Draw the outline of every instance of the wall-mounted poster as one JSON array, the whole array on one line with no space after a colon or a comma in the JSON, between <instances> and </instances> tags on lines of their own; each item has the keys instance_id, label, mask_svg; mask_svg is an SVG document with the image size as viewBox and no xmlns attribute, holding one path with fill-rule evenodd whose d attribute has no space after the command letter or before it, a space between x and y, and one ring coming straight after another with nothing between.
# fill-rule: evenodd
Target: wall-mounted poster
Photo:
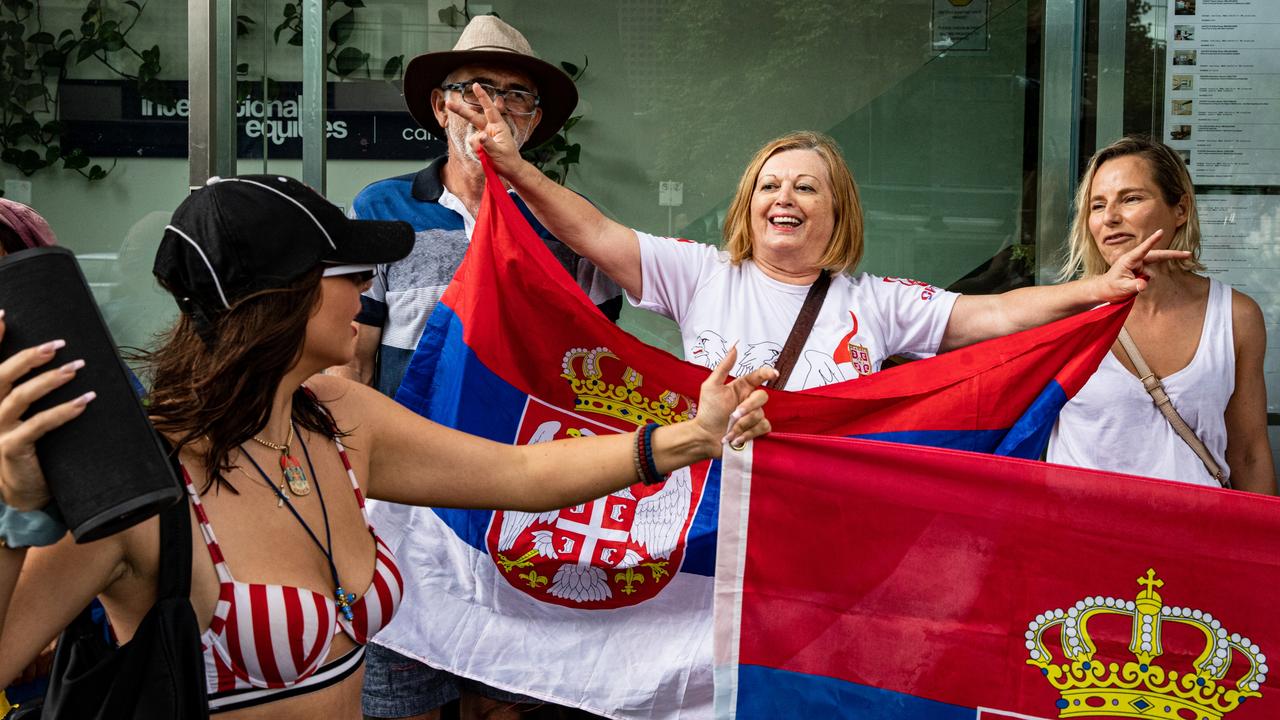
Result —
<instances>
[{"instance_id":1,"label":"wall-mounted poster","mask_svg":"<svg viewBox=\"0 0 1280 720\"><path fill-rule=\"evenodd\" d=\"M1265 317L1268 346L1264 362L1264 372L1268 393L1268 413L1280 413L1280 286L1276 283L1280 275L1280 194L1206 194L1197 194L1197 208L1202 231L1201 258L1207 268L1207 274L1215 277L1250 296L1259 303Z\"/></svg>"},{"instance_id":2,"label":"wall-mounted poster","mask_svg":"<svg viewBox=\"0 0 1280 720\"><path fill-rule=\"evenodd\" d=\"M988 0L934 0L932 15L932 43L931 48L934 52L947 51L988 51L989 32L988 27Z\"/></svg>"},{"instance_id":3,"label":"wall-mounted poster","mask_svg":"<svg viewBox=\"0 0 1280 720\"><path fill-rule=\"evenodd\" d=\"M1280 23L1280 0L1175 0L1168 5L1165 125L1165 141L1189 156L1189 168L1196 185L1280 185L1280 44L1275 41Z\"/></svg>"}]
</instances>

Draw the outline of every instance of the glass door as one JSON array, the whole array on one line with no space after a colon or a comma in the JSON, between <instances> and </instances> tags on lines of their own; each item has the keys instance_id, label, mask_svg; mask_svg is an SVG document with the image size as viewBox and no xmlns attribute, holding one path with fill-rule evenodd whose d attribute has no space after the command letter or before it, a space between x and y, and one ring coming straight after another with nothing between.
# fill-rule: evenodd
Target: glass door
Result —
<instances>
[{"instance_id":1,"label":"glass door","mask_svg":"<svg viewBox=\"0 0 1280 720\"><path fill-rule=\"evenodd\" d=\"M1229 4L1194 0L1129 0L1123 3L1094 0L1089 7L1087 68L1084 80L1087 112L1082 117L1082 136L1095 138L1081 153L1081 164L1093 151L1126 133L1150 134L1177 149L1187 163L1195 186L1202 233L1202 257L1208 274L1253 297L1261 307L1266 321L1268 344L1264 365L1271 444L1280 468L1280 260L1280 51L1271 40L1280 21L1280 4L1270 0L1237 0Z\"/></svg>"}]
</instances>

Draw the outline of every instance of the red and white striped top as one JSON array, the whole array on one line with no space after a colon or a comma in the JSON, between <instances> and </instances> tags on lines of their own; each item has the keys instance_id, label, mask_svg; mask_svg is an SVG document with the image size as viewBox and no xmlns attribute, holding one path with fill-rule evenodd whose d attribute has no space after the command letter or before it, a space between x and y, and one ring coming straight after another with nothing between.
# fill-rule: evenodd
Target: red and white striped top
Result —
<instances>
[{"instance_id":1,"label":"red and white striped top","mask_svg":"<svg viewBox=\"0 0 1280 720\"><path fill-rule=\"evenodd\" d=\"M302 588L240 582L234 579L226 563L191 478L183 468L184 480L220 582L220 593L211 624L202 637L208 694L212 695L251 689L292 689L302 684L322 667L339 629L361 646L390 621L401 601L405 585L392 554L369 523L364 498L342 443L334 440L376 547L376 563L371 585L352 606L353 621L345 621L331 595Z\"/></svg>"}]
</instances>

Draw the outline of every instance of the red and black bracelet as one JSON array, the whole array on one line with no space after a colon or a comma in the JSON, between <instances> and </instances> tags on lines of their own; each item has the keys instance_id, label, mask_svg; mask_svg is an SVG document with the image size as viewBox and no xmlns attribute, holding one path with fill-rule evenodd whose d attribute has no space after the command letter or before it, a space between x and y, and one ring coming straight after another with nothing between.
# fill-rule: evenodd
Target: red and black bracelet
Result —
<instances>
[{"instance_id":1,"label":"red and black bracelet","mask_svg":"<svg viewBox=\"0 0 1280 720\"><path fill-rule=\"evenodd\" d=\"M660 426L656 423L650 423L637 430L635 451L633 457L638 479L647 486L663 482L668 478L658 471L654 458L652 440L654 431Z\"/></svg>"},{"instance_id":2,"label":"red and black bracelet","mask_svg":"<svg viewBox=\"0 0 1280 720\"><path fill-rule=\"evenodd\" d=\"M635 442L633 448L633 462L636 475L636 482L644 483L645 479L644 465L643 461L644 453L642 448L644 432L644 427L636 429L635 438Z\"/></svg>"}]
</instances>

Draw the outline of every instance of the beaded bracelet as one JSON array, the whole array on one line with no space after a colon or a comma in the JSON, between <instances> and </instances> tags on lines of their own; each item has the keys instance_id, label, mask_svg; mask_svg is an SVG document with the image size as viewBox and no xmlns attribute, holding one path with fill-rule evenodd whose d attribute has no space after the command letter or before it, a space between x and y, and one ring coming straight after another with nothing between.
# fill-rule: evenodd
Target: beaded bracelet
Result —
<instances>
[{"instance_id":1,"label":"beaded bracelet","mask_svg":"<svg viewBox=\"0 0 1280 720\"><path fill-rule=\"evenodd\" d=\"M642 480L644 484L651 485L663 482L668 478L658 471L654 457L652 439L655 430L660 426L656 423L649 423L642 430L642 440L640 444L644 460L644 469Z\"/></svg>"},{"instance_id":2,"label":"beaded bracelet","mask_svg":"<svg viewBox=\"0 0 1280 720\"><path fill-rule=\"evenodd\" d=\"M645 482L645 478L644 467L642 459L644 454L642 448L643 442L644 428L638 428L635 433L636 439L633 449L633 463L636 475L636 482Z\"/></svg>"}]
</instances>

